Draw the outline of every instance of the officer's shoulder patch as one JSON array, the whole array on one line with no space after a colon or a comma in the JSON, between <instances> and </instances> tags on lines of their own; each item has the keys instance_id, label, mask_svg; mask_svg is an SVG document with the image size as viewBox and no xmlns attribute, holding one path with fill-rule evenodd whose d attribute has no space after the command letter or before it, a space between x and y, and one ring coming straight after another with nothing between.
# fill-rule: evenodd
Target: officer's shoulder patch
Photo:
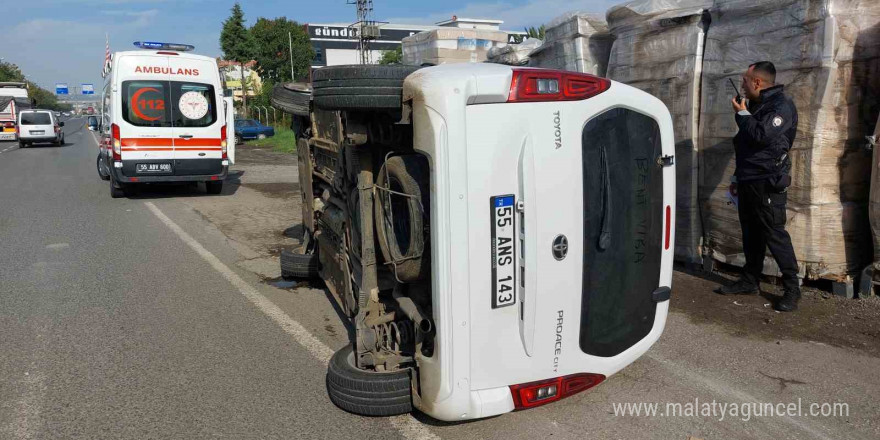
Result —
<instances>
[{"instance_id":1,"label":"officer's shoulder patch","mask_svg":"<svg viewBox=\"0 0 880 440\"><path fill-rule=\"evenodd\" d=\"M779 127L783 125L784 121L782 117L777 115L778 116L775 116L772 122L774 127Z\"/></svg>"}]
</instances>

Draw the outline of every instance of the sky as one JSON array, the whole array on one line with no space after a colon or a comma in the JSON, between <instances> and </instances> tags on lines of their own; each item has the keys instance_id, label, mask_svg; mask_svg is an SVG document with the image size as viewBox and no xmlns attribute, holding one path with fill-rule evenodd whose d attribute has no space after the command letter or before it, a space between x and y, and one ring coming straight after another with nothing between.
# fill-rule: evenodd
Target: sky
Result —
<instances>
[{"instance_id":1,"label":"sky","mask_svg":"<svg viewBox=\"0 0 880 440\"><path fill-rule=\"evenodd\" d=\"M98 91L103 81L100 75L104 55L105 35L109 35L111 51L132 50L134 41L162 41L196 45L195 53L212 56L220 56L219 36L223 22L229 15L233 0L1 0L3 4L3 31L0 35L0 59L18 65L30 80L49 90L54 90L55 83L66 82L71 87L84 83L92 83ZM448 19L453 16L504 20L503 30L521 30L527 26L539 26L568 11L580 11L604 14L607 9L623 0L457 0L426 1L420 0L374 0L374 16L375 20L403 24L429 24ZM241 0L241 4L249 26L260 17L272 18L283 16L301 23L351 23L356 20L355 7L342 0Z\"/></svg>"}]
</instances>

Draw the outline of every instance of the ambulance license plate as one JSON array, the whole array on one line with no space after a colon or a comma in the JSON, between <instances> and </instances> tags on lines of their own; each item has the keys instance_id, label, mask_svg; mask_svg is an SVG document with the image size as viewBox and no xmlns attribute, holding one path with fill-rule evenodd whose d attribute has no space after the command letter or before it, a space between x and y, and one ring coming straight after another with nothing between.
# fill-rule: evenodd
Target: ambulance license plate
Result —
<instances>
[{"instance_id":1,"label":"ambulance license plate","mask_svg":"<svg viewBox=\"0 0 880 440\"><path fill-rule=\"evenodd\" d=\"M148 163L150 164L138 163L135 170L139 173L166 173L171 172L172 168L170 163Z\"/></svg>"},{"instance_id":2,"label":"ambulance license plate","mask_svg":"<svg viewBox=\"0 0 880 440\"><path fill-rule=\"evenodd\" d=\"M510 195L491 197L490 209L491 215L492 297L492 309L516 305L515 288L516 284L515 219L515 197Z\"/></svg>"}]
</instances>

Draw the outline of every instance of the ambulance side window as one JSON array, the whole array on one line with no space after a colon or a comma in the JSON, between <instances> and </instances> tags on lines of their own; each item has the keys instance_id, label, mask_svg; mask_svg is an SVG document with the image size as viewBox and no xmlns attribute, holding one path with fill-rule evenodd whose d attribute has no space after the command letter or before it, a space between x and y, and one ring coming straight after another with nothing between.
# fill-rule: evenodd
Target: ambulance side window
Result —
<instances>
[{"instance_id":1,"label":"ambulance side window","mask_svg":"<svg viewBox=\"0 0 880 440\"><path fill-rule=\"evenodd\" d=\"M171 127L171 109L169 105L169 91L168 82L162 81L124 81L122 85L122 109L123 119L132 125L144 127Z\"/></svg>"},{"instance_id":2,"label":"ambulance side window","mask_svg":"<svg viewBox=\"0 0 880 440\"><path fill-rule=\"evenodd\" d=\"M182 82L173 81L169 84L171 89L172 117L173 127L207 127L215 123L217 119L217 108L215 90L213 86L209 84Z\"/></svg>"}]
</instances>

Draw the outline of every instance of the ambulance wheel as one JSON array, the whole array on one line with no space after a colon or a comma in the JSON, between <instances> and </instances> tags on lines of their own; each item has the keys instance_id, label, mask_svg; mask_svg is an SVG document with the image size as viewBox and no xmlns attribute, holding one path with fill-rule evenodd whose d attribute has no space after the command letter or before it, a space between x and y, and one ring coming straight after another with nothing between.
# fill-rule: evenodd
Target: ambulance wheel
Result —
<instances>
[{"instance_id":1,"label":"ambulance wheel","mask_svg":"<svg viewBox=\"0 0 880 440\"><path fill-rule=\"evenodd\" d=\"M114 180L111 179L110 190L111 198L122 198L128 195L126 190L121 184L117 184Z\"/></svg>"},{"instance_id":2,"label":"ambulance wheel","mask_svg":"<svg viewBox=\"0 0 880 440\"><path fill-rule=\"evenodd\" d=\"M399 110L402 105L402 93L403 83L406 77L420 68L416 66L394 65L343 65L327 67L315 70L313 74L313 101L315 106L328 110Z\"/></svg>"},{"instance_id":3,"label":"ambulance wheel","mask_svg":"<svg viewBox=\"0 0 880 440\"><path fill-rule=\"evenodd\" d=\"M378 241L385 263L398 262L393 267L399 280L405 282L414 282L425 278L429 271L430 263L425 237L425 225L429 216L428 212L429 206L427 183L428 169L427 161L423 156L414 155L395 156L388 159L379 171L375 186L389 189L395 193L407 194L413 197L407 197L383 191L377 191L378 197L375 198L375 221Z\"/></svg>"},{"instance_id":4,"label":"ambulance wheel","mask_svg":"<svg viewBox=\"0 0 880 440\"><path fill-rule=\"evenodd\" d=\"M409 413L413 410L412 403L410 375L409 370L401 370L390 372L375 372L358 369L355 365L353 349L351 345L341 349L334 354L329 363L326 379L326 385L330 399L333 403L343 410L356 414L366 416L389 416Z\"/></svg>"},{"instance_id":5,"label":"ambulance wheel","mask_svg":"<svg viewBox=\"0 0 880 440\"><path fill-rule=\"evenodd\" d=\"M109 172L105 171L104 166L102 166L102 159L100 155L100 153L97 157L97 170L99 175L101 179L106 181L111 179L110 178Z\"/></svg>"},{"instance_id":6,"label":"ambulance wheel","mask_svg":"<svg viewBox=\"0 0 880 440\"><path fill-rule=\"evenodd\" d=\"M223 181L209 181L205 182L206 190L208 194L215 195L222 193Z\"/></svg>"},{"instance_id":7,"label":"ambulance wheel","mask_svg":"<svg viewBox=\"0 0 880 440\"><path fill-rule=\"evenodd\" d=\"M283 278L288 279L294 278L309 279L318 277L319 271L319 262L317 254L305 254L301 248L293 251L282 250L280 257L281 274Z\"/></svg>"}]
</instances>

